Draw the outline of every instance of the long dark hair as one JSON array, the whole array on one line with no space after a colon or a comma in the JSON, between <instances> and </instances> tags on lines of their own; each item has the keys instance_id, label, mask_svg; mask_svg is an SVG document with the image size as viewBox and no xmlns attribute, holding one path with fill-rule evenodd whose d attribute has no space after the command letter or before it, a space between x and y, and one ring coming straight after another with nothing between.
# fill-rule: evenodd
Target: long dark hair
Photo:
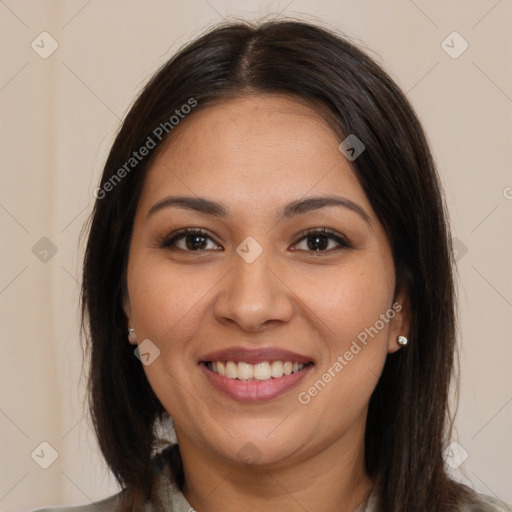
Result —
<instances>
[{"instance_id":1,"label":"long dark hair","mask_svg":"<svg viewBox=\"0 0 512 512\"><path fill-rule=\"evenodd\" d=\"M165 450L156 461L151 458L154 440L152 423L164 412L127 340L127 324L122 308L126 266L133 221L145 173L162 144L154 129L165 125L162 142L174 134L169 120L182 105L196 103L188 115L217 102L248 94L271 93L291 95L322 106L333 117L344 135L355 134L364 144L366 149L351 165L388 237L392 248L397 279L396 290L407 289L412 315L408 347L388 356L383 372L370 401L365 436L365 464L367 473L377 484L379 512L453 511L468 491L448 478L441 453L452 430L448 402L456 339L456 321L452 254L446 206L435 167L424 132L408 100L384 70L353 44L332 31L308 23L287 20L252 23L239 21L223 23L181 49L151 79L128 113L107 158L91 221L83 271L82 316L90 350L89 398L93 421L100 448L115 477L124 489L124 510L137 510L146 499L153 498L157 470L169 466L180 489L184 478L177 446ZM127 167L133 152L148 144L149 136L156 144L148 156Z\"/></svg>"}]
</instances>

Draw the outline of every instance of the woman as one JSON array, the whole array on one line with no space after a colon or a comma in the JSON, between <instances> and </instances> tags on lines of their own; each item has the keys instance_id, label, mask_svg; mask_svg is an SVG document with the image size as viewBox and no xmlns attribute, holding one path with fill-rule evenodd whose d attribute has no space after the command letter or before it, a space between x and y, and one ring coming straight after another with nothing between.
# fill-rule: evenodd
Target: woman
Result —
<instances>
[{"instance_id":1,"label":"woman","mask_svg":"<svg viewBox=\"0 0 512 512\"><path fill-rule=\"evenodd\" d=\"M240 22L220 25L181 50L153 77L129 112L111 150L96 197L85 258L82 295L84 325L89 335L91 354L90 393L92 415L101 451L124 491L106 500L71 511L108 510L237 511L241 510L394 512L429 511L511 511L509 506L450 480L442 454L450 438L448 400L456 337L453 264L446 208L431 154L420 124L404 95L377 64L346 40L321 28L301 22L275 21L255 25ZM167 435L178 439L160 447L156 430L167 422Z\"/></svg>"}]
</instances>

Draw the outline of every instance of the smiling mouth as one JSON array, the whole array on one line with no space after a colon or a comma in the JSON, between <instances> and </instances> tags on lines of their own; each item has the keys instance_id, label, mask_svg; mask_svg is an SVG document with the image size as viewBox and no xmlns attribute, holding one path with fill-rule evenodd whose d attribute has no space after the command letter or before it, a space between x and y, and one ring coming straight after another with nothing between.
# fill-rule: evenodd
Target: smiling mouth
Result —
<instances>
[{"instance_id":1,"label":"smiling mouth","mask_svg":"<svg viewBox=\"0 0 512 512\"><path fill-rule=\"evenodd\" d=\"M313 362L301 363L290 361L278 361L264 361L253 364L242 361L235 362L233 361L204 361L203 364L212 372L228 379L233 379L241 381L250 381L254 382L261 381L268 381L272 379L277 379L301 372L305 368L313 365Z\"/></svg>"}]
</instances>

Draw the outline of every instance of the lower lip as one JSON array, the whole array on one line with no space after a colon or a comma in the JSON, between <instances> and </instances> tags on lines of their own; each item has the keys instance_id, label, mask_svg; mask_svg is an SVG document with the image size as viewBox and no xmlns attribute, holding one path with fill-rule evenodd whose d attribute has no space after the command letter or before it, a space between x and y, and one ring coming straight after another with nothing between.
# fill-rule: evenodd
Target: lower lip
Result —
<instances>
[{"instance_id":1,"label":"lower lip","mask_svg":"<svg viewBox=\"0 0 512 512\"><path fill-rule=\"evenodd\" d=\"M314 367L314 365L307 366L297 373L283 376L279 378L272 378L266 381L233 379L222 376L208 369L205 364L199 364L201 369L213 386L231 398L238 401L245 402L261 402L271 400L285 393L297 385Z\"/></svg>"}]
</instances>

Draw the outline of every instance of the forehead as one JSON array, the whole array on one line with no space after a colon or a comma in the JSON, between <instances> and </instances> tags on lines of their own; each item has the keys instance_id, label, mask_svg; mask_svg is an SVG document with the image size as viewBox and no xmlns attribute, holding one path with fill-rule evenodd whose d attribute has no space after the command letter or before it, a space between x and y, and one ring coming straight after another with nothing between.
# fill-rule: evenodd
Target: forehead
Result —
<instances>
[{"instance_id":1,"label":"forehead","mask_svg":"<svg viewBox=\"0 0 512 512\"><path fill-rule=\"evenodd\" d=\"M232 204L236 203L247 212L256 205L273 208L276 202L295 200L306 195L338 193L349 197L369 209L371 208L350 164L338 149L342 138L320 108L313 104L308 104L291 97L272 95L252 95L208 106L184 119L177 128L166 146L159 154L148 171L141 199L142 204L157 201L168 194L183 193L188 195L213 196Z\"/></svg>"}]
</instances>

